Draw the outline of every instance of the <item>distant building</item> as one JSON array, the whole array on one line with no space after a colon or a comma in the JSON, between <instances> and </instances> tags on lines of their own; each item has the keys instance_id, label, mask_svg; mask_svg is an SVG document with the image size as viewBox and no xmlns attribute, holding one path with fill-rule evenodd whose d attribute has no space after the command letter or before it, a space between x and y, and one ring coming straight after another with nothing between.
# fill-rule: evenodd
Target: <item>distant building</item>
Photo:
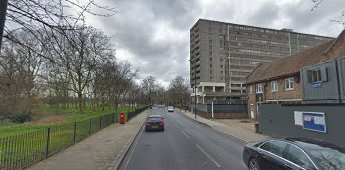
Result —
<instances>
[{"instance_id":1,"label":"distant building","mask_svg":"<svg viewBox=\"0 0 345 170\"><path fill-rule=\"evenodd\" d=\"M245 84L247 91L248 111L251 118L257 118L258 112L258 105L265 103L311 103L317 100L320 102L341 102L339 98L340 96L339 90L341 90L339 85L336 84L338 75L342 75L337 73L336 61L331 61L337 59L338 59L340 64L345 65L345 61L338 58L345 56L345 30L338 37L338 38L314 47L310 48L289 56L270 63L262 64L258 65L255 69L249 76ZM340 73L345 74L344 70ZM343 77L341 81L345 80ZM339 68L345 69L342 67Z\"/></svg>"},{"instance_id":2,"label":"distant building","mask_svg":"<svg viewBox=\"0 0 345 170\"><path fill-rule=\"evenodd\" d=\"M193 89L197 87L196 93L192 93L192 97L196 94L198 103L205 103L212 100L238 99L245 96L246 89L243 85L247 77L259 63L268 63L303 50L323 43L331 40L334 38L293 32L291 29L284 29L280 30L235 24L199 19L190 30L190 84Z\"/></svg>"}]
</instances>

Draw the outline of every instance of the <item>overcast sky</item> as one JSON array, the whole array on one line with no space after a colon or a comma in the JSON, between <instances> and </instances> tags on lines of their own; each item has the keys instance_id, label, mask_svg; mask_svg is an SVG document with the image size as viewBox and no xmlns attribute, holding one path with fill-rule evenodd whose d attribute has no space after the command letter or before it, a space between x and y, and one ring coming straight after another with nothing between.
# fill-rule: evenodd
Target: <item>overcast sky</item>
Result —
<instances>
[{"instance_id":1,"label":"overcast sky","mask_svg":"<svg viewBox=\"0 0 345 170\"><path fill-rule=\"evenodd\" d=\"M278 29L286 28L290 28L297 32L336 37L344 27L340 24L329 21L333 19L345 19L341 17L342 11L345 10L345 0L325 0L313 11L311 11L314 5L311 0L97 0L100 4L112 6L117 8L118 13L111 17L102 17L88 16L87 20L89 24L104 31L108 35L113 37L112 41L115 45L118 59L130 61L134 67L139 69L141 77L150 75L155 76L165 87L176 76L180 75L189 79L189 30L196 22L200 18L263 27Z\"/></svg>"}]
</instances>

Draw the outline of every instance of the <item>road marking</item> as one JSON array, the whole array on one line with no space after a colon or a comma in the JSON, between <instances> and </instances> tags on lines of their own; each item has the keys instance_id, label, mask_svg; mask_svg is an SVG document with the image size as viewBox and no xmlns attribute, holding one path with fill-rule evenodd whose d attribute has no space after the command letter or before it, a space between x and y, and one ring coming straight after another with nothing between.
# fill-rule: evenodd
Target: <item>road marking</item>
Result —
<instances>
[{"instance_id":1,"label":"road marking","mask_svg":"<svg viewBox=\"0 0 345 170\"><path fill-rule=\"evenodd\" d=\"M180 130L180 128L175 122L175 126Z\"/></svg>"},{"instance_id":2,"label":"road marking","mask_svg":"<svg viewBox=\"0 0 345 170\"><path fill-rule=\"evenodd\" d=\"M181 131L190 141L191 139L192 138L188 135L182 130Z\"/></svg>"},{"instance_id":3,"label":"road marking","mask_svg":"<svg viewBox=\"0 0 345 170\"><path fill-rule=\"evenodd\" d=\"M126 163L124 170L126 170L126 169L133 154L135 150L139 140L140 140L141 134L142 136L143 129L142 129L138 138L136 139L138 139L135 144L133 149Z\"/></svg>"},{"instance_id":4,"label":"road marking","mask_svg":"<svg viewBox=\"0 0 345 170\"><path fill-rule=\"evenodd\" d=\"M190 141L191 139L191 137L184 131L175 123L175 126L187 137Z\"/></svg>"},{"instance_id":5,"label":"road marking","mask_svg":"<svg viewBox=\"0 0 345 170\"><path fill-rule=\"evenodd\" d=\"M198 149L199 147L199 150L201 150L214 164L219 168L222 166L216 161L208 154L205 152L203 148L196 144L195 145Z\"/></svg>"}]
</instances>

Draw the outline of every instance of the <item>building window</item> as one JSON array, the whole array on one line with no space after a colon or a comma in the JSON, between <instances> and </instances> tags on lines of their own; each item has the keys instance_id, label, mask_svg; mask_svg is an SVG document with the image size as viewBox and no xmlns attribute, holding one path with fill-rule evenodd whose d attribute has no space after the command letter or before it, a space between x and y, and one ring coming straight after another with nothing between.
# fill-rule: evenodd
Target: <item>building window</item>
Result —
<instances>
[{"instance_id":1,"label":"building window","mask_svg":"<svg viewBox=\"0 0 345 170\"><path fill-rule=\"evenodd\" d=\"M274 92L278 91L278 85L277 81L272 81L271 84L271 91Z\"/></svg>"},{"instance_id":2,"label":"building window","mask_svg":"<svg viewBox=\"0 0 345 170\"><path fill-rule=\"evenodd\" d=\"M210 74L212 74L212 70L210 70Z\"/></svg>"},{"instance_id":3,"label":"building window","mask_svg":"<svg viewBox=\"0 0 345 170\"><path fill-rule=\"evenodd\" d=\"M308 83L316 83L323 82L327 81L327 68L325 67L321 67L313 70L309 70L307 71Z\"/></svg>"},{"instance_id":4,"label":"building window","mask_svg":"<svg viewBox=\"0 0 345 170\"><path fill-rule=\"evenodd\" d=\"M252 85L250 85L249 88L250 94L252 94L253 90Z\"/></svg>"},{"instance_id":5,"label":"building window","mask_svg":"<svg viewBox=\"0 0 345 170\"><path fill-rule=\"evenodd\" d=\"M223 62L223 59L221 57L220 62Z\"/></svg>"},{"instance_id":6,"label":"building window","mask_svg":"<svg viewBox=\"0 0 345 170\"><path fill-rule=\"evenodd\" d=\"M256 84L256 92L257 94L261 94L262 92L262 84L260 83L261 84Z\"/></svg>"},{"instance_id":7,"label":"building window","mask_svg":"<svg viewBox=\"0 0 345 170\"><path fill-rule=\"evenodd\" d=\"M211 81L213 77L211 75L210 79Z\"/></svg>"},{"instance_id":8,"label":"building window","mask_svg":"<svg viewBox=\"0 0 345 170\"><path fill-rule=\"evenodd\" d=\"M223 65L220 65L220 68L223 68Z\"/></svg>"},{"instance_id":9,"label":"building window","mask_svg":"<svg viewBox=\"0 0 345 170\"><path fill-rule=\"evenodd\" d=\"M319 69L315 69L317 70L313 70L312 73L312 83L317 83L322 81L321 76L321 70Z\"/></svg>"},{"instance_id":10,"label":"building window","mask_svg":"<svg viewBox=\"0 0 345 170\"><path fill-rule=\"evenodd\" d=\"M212 58L208 58L210 59L211 62L212 60Z\"/></svg>"},{"instance_id":11,"label":"building window","mask_svg":"<svg viewBox=\"0 0 345 170\"><path fill-rule=\"evenodd\" d=\"M222 74L223 74L223 71L219 72Z\"/></svg>"},{"instance_id":12,"label":"building window","mask_svg":"<svg viewBox=\"0 0 345 170\"><path fill-rule=\"evenodd\" d=\"M210 64L211 69L212 68L212 64Z\"/></svg>"},{"instance_id":13,"label":"building window","mask_svg":"<svg viewBox=\"0 0 345 170\"><path fill-rule=\"evenodd\" d=\"M293 90L294 88L294 78L287 78L289 79L285 79L285 90Z\"/></svg>"},{"instance_id":14,"label":"building window","mask_svg":"<svg viewBox=\"0 0 345 170\"><path fill-rule=\"evenodd\" d=\"M223 80L223 77L221 77L221 80Z\"/></svg>"}]
</instances>

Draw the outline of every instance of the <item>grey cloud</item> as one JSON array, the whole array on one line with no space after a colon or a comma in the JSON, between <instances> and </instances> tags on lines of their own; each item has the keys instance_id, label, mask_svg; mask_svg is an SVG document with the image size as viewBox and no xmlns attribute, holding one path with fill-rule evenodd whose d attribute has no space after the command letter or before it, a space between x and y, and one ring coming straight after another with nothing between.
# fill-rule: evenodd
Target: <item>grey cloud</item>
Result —
<instances>
[{"instance_id":1,"label":"grey cloud","mask_svg":"<svg viewBox=\"0 0 345 170\"><path fill-rule=\"evenodd\" d=\"M306 33L323 35L330 36L336 36L340 31L335 31L329 32L330 28L332 25L329 20L332 19L332 16L335 16L341 12L342 9L344 11L345 1L340 0L336 0L331 2L329 1L325 2L319 6L316 10L312 11L313 3L310 1L300 1L297 3L290 3L280 6L271 2L266 3L261 5L252 15L246 22L257 26L272 27L276 29L289 28L293 29L296 31Z\"/></svg>"},{"instance_id":2,"label":"grey cloud","mask_svg":"<svg viewBox=\"0 0 345 170\"><path fill-rule=\"evenodd\" d=\"M252 5L252 1L231 1L225 0L213 1L206 6L202 5L199 0L193 0L189 1L181 0L117 0L112 2L120 12L111 18L90 18L90 23L97 23L96 27L102 29L109 35L114 36L113 41L118 49L126 49L133 55L131 61L135 67L139 68L143 76L152 75L165 82L168 82L179 74L189 79L189 66L188 62L189 54L189 30L197 20L199 18L211 19L215 20L266 27L272 27L279 29L283 27L292 28L297 31L301 32L333 36L337 35L341 30L337 26L333 26L327 21L337 14L337 10L345 7L343 0L326 1L314 12L309 11L312 5L309 1L302 0L297 3L288 3L284 6L279 5L275 0L265 3ZM164 36L171 32L176 35L167 39L161 38L157 41L154 39L158 31ZM167 26L166 31L162 30L161 23Z\"/></svg>"},{"instance_id":3,"label":"grey cloud","mask_svg":"<svg viewBox=\"0 0 345 170\"><path fill-rule=\"evenodd\" d=\"M313 11L311 11L312 6L310 2L306 1L301 1L298 5L289 7L285 9L285 15L291 19L291 26L303 32L305 32L324 35L335 36L339 33L339 30L335 32L329 32L330 27L338 27L338 25L329 21L334 17L341 13L341 10L345 10L345 1L341 0L335 0L333 1L326 1Z\"/></svg>"},{"instance_id":4,"label":"grey cloud","mask_svg":"<svg viewBox=\"0 0 345 170\"><path fill-rule=\"evenodd\" d=\"M191 26L191 18L195 17L192 12L195 8L196 9L200 8L197 3L197 0L192 0L188 1L182 0L148 0L148 3L152 4L150 7L154 14L156 19L160 20L164 20L169 22L172 23L172 26L182 30L187 29Z\"/></svg>"},{"instance_id":5,"label":"grey cloud","mask_svg":"<svg viewBox=\"0 0 345 170\"><path fill-rule=\"evenodd\" d=\"M279 19L279 11L280 11L279 7L275 4L270 2L266 2L258 8L253 10L255 10L256 11L252 13L252 16L246 21L252 25L257 26L266 27L271 24L276 20Z\"/></svg>"}]
</instances>

